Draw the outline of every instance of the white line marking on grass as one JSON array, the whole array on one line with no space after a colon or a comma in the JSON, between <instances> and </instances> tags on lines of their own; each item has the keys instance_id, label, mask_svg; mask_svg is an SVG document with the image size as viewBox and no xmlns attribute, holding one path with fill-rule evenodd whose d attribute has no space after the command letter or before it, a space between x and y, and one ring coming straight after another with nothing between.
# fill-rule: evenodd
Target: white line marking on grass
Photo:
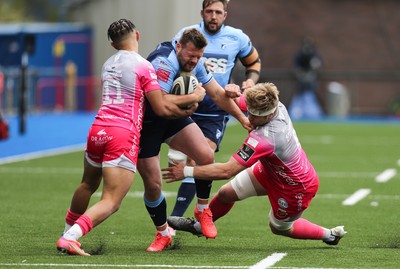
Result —
<instances>
[{"instance_id":1,"label":"white line marking on grass","mask_svg":"<svg viewBox=\"0 0 400 269\"><path fill-rule=\"evenodd\" d=\"M353 205L355 204L367 196L371 191L370 189L360 189L358 190L342 202L342 205Z\"/></svg>"},{"instance_id":2,"label":"white line marking on grass","mask_svg":"<svg viewBox=\"0 0 400 269\"><path fill-rule=\"evenodd\" d=\"M77 168L55 167L4 167L0 166L0 174L81 174L83 170L82 168Z\"/></svg>"},{"instance_id":3,"label":"white line marking on grass","mask_svg":"<svg viewBox=\"0 0 400 269\"><path fill-rule=\"evenodd\" d=\"M377 176L376 175L375 181L379 183L384 183L388 181L394 177L397 173L397 170L392 168L388 169L387 169L381 173Z\"/></svg>"},{"instance_id":4,"label":"white line marking on grass","mask_svg":"<svg viewBox=\"0 0 400 269\"><path fill-rule=\"evenodd\" d=\"M0 266L11 266L15 267L17 266L40 267L75 267L73 268L82 267L92 268L104 267L127 268L200 268L221 269L235 269L250 268L247 266L211 266L181 265L176 265L154 264L52 264L40 263L36 264L18 263L0 263ZM290 267L294 269L294 267Z\"/></svg>"},{"instance_id":5,"label":"white line marking on grass","mask_svg":"<svg viewBox=\"0 0 400 269\"><path fill-rule=\"evenodd\" d=\"M161 264L163 265L151 264L65 264L43 263L38 263L34 264L26 263L0 263L0 265L5 267L9 266L14 267L72 267L76 268L83 267L89 268L94 267L104 267L127 268L199 268L222 269L232 269L253 268L248 266L207 266L185 265L167 265ZM283 269L347 269L345 268L331 268L333 267L326 268L318 267L320 268L308 267L270 267L268 268Z\"/></svg>"},{"instance_id":6,"label":"white line marking on grass","mask_svg":"<svg viewBox=\"0 0 400 269\"><path fill-rule=\"evenodd\" d=\"M346 195L347 194L317 194L315 198L318 199L336 199L343 200L350 196ZM374 200L400 200L400 195L369 195L367 198L367 199Z\"/></svg>"},{"instance_id":7,"label":"white line marking on grass","mask_svg":"<svg viewBox=\"0 0 400 269\"><path fill-rule=\"evenodd\" d=\"M52 149L40 151L24 154L11 156L9 157L0 158L0 165L3 164L29 160L39 158L58 155L66 153L76 152L77 151L84 150L86 144L78 144L76 145L75 145L63 147Z\"/></svg>"},{"instance_id":8,"label":"white line marking on grass","mask_svg":"<svg viewBox=\"0 0 400 269\"><path fill-rule=\"evenodd\" d=\"M273 254L262 260L249 268L250 269L264 269L269 268L282 259L288 254L286 253L273 253Z\"/></svg>"},{"instance_id":9,"label":"white line marking on grass","mask_svg":"<svg viewBox=\"0 0 400 269\"><path fill-rule=\"evenodd\" d=\"M137 198L143 198L144 192L142 191L132 191L127 193L126 197ZM164 196L167 197L174 197L178 194L175 192L167 191L163 191ZM96 192L92 195L95 197L100 197L102 196L102 192Z\"/></svg>"}]
</instances>

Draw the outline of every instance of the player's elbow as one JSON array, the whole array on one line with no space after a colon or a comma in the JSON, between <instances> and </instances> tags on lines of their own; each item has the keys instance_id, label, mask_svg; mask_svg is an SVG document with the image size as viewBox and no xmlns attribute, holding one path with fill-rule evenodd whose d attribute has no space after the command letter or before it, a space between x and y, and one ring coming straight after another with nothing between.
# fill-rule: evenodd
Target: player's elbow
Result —
<instances>
[{"instance_id":1,"label":"player's elbow","mask_svg":"<svg viewBox=\"0 0 400 269\"><path fill-rule=\"evenodd\" d=\"M160 108L154 109L154 112L157 116L165 118L168 118L172 116L171 113L171 111L165 107L158 107Z\"/></svg>"}]
</instances>

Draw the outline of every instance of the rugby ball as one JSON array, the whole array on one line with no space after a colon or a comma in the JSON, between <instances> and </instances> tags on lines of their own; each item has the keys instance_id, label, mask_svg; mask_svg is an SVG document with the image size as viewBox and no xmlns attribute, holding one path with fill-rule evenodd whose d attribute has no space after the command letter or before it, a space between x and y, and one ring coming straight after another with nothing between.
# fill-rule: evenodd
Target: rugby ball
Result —
<instances>
[{"instance_id":1,"label":"rugby ball","mask_svg":"<svg viewBox=\"0 0 400 269\"><path fill-rule=\"evenodd\" d=\"M171 92L171 94L180 95L184 95L193 93L194 89L198 86L198 81L196 77L193 73L189 72L183 72L183 71L179 73L178 74L174 80L173 85Z\"/></svg>"}]
</instances>

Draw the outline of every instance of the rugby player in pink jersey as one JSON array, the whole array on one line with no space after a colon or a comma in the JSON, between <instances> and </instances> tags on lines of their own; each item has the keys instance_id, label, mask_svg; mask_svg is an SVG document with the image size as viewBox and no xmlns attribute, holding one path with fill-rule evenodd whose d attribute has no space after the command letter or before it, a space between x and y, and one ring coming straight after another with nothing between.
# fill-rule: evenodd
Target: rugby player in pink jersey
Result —
<instances>
[{"instance_id":1,"label":"rugby player in pink jersey","mask_svg":"<svg viewBox=\"0 0 400 269\"><path fill-rule=\"evenodd\" d=\"M163 178L168 182L180 180L188 176L206 180L228 179L235 176L232 180L221 187L210 203L210 207L214 221L227 214L236 202L254 196L268 196L271 206L269 214L269 224L271 231L275 234L298 239L304 239L321 240L330 245L336 245L345 234L344 227L340 226L330 229L319 226L301 217L304 210L308 208L318 189L319 181L317 174L301 146L285 106L279 102L279 91L273 83L260 83L247 89L239 102L240 107L248 112L249 121L255 128L251 131L241 147L226 163L216 163L202 166L190 167L181 162L174 167L164 168ZM167 221L172 228L190 232L197 235L201 235L198 222L188 218L170 216Z\"/></svg>"},{"instance_id":2,"label":"rugby player in pink jersey","mask_svg":"<svg viewBox=\"0 0 400 269\"><path fill-rule=\"evenodd\" d=\"M200 86L195 89L194 93L185 96L183 101L175 97L175 102L171 102L161 89L154 68L148 61L138 54L138 43L140 35L132 22L126 19L121 19L112 23L108 30L108 37L111 41L111 45L118 51L104 63L102 70L102 104L89 131L84 159L84 169L81 182L75 192L65 218L66 222L63 233L56 244L58 251L72 255L91 256L80 247L79 239L118 210L123 199L131 187L136 172L140 138L145 107L145 96L158 116L169 118L184 117L191 115L205 95L205 89ZM168 231L165 211L165 223L157 228L156 238L147 250L152 251L159 251L171 244L172 238ZM103 187L101 199L88 209L91 196L99 187L103 178ZM179 105L189 103L194 104L191 109L181 109ZM167 231L167 235L160 240L160 235Z\"/></svg>"}]
</instances>

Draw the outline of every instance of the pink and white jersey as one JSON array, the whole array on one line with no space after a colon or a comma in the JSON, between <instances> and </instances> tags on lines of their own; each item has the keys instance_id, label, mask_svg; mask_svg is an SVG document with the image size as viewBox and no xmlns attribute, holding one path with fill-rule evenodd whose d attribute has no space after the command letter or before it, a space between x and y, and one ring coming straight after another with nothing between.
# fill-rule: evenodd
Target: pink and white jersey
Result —
<instances>
[{"instance_id":1,"label":"pink and white jersey","mask_svg":"<svg viewBox=\"0 0 400 269\"><path fill-rule=\"evenodd\" d=\"M250 132L242 147L233 157L244 166L249 167L258 161L262 164L264 170L268 175L268 180L272 181L283 189L287 189L288 185L294 187L296 186L305 188L314 180L318 180L315 170L309 161L299 142L298 138L292 124L291 120L285 107L281 102L278 106L278 113L270 122L263 126L257 128Z\"/></svg>"},{"instance_id":2,"label":"pink and white jersey","mask_svg":"<svg viewBox=\"0 0 400 269\"><path fill-rule=\"evenodd\" d=\"M104 63L102 70L102 103L93 125L120 127L133 131L138 137L142 128L142 124L145 107L145 93L154 90L160 89L153 66L145 59L135 52L120 50Z\"/></svg>"}]
</instances>

